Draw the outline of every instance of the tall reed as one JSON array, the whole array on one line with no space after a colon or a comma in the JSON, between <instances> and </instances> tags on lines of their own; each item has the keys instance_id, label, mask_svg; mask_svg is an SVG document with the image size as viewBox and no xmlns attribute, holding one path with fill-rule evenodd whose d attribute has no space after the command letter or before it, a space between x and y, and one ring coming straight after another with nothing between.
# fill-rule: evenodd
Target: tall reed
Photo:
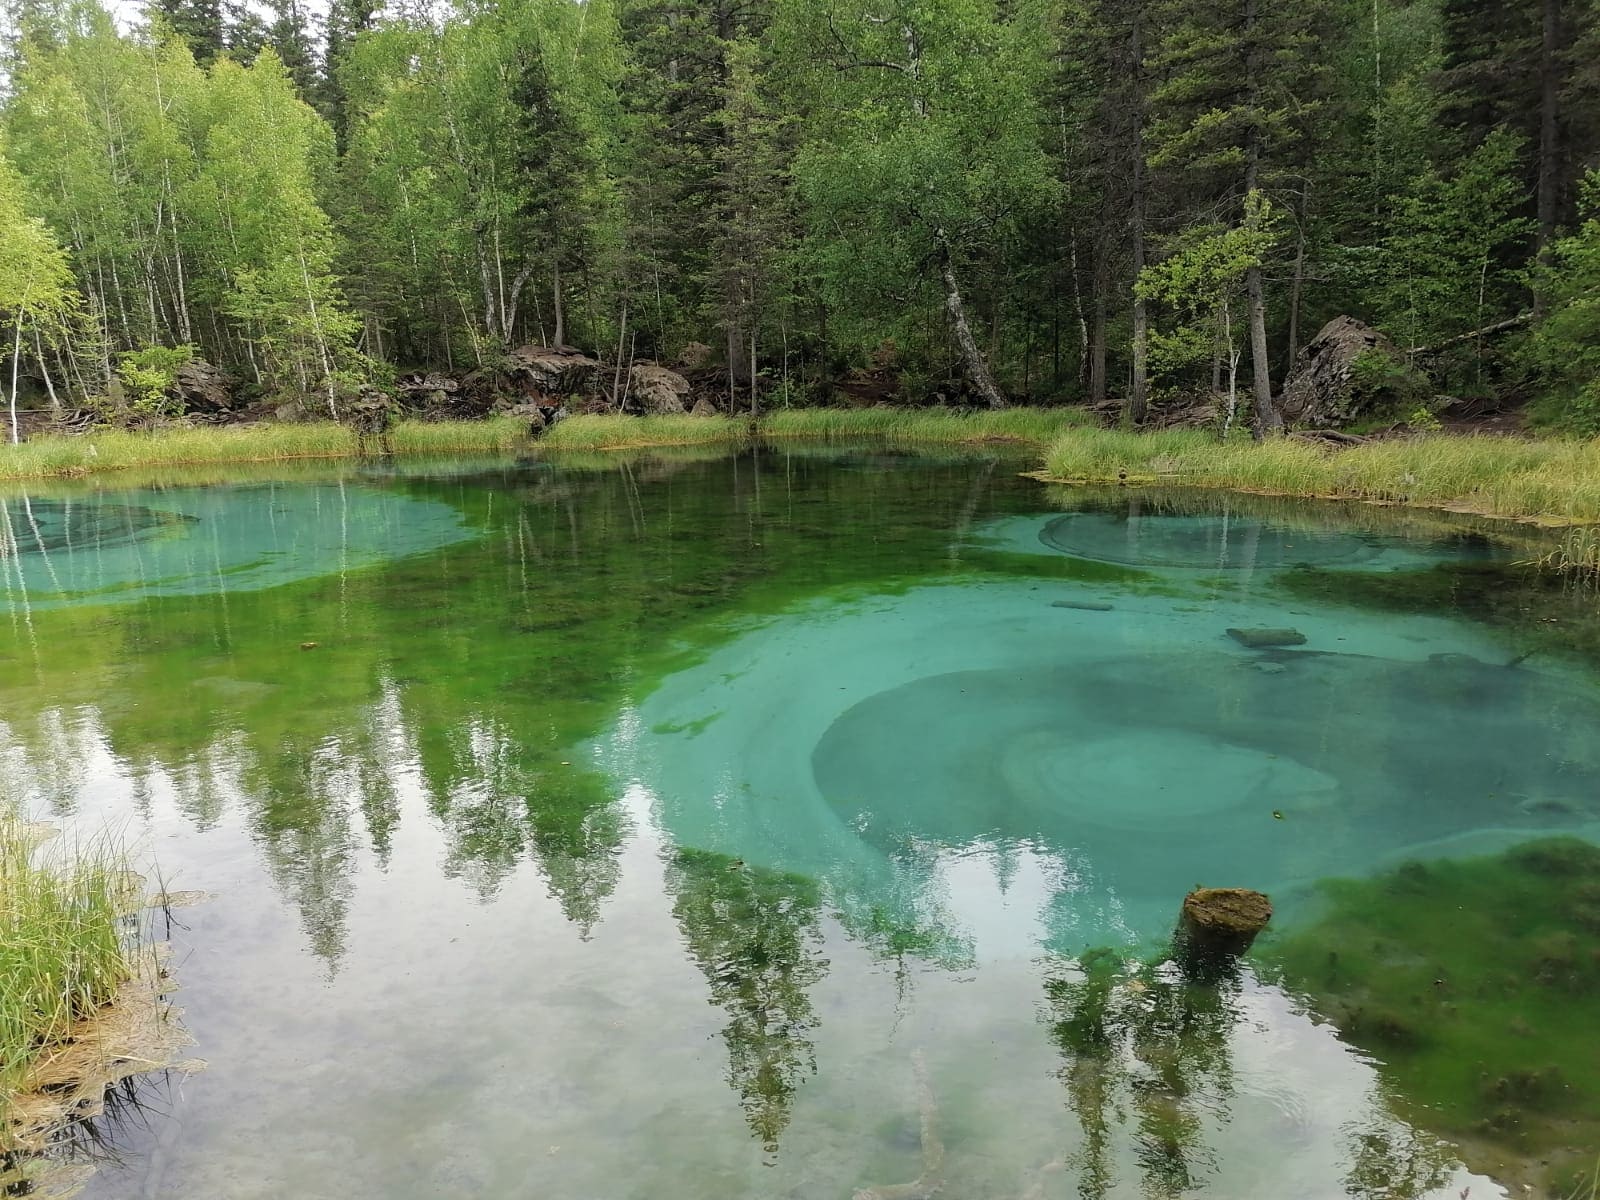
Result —
<instances>
[{"instance_id":1,"label":"tall reed","mask_svg":"<svg viewBox=\"0 0 1600 1200\"><path fill-rule=\"evenodd\" d=\"M23 1080L36 1059L66 1041L76 1023L111 1001L133 970L132 948L126 935L130 877L118 848L109 842L69 848L42 841L38 831L9 810L0 814L0 1093L9 1098Z\"/></svg>"},{"instance_id":2,"label":"tall reed","mask_svg":"<svg viewBox=\"0 0 1600 1200\"><path fill-rule=\"evenodd\" d=\"M1257 443L1242 439L1222 443L1206 432L1193 430L1139 432L1105 429L1075 429L1064 432L1047 450L1044 474L1053 480L1079 482L1154 482L1393 502L1466 511L1495 516L1563 522L1600 521L1600 441L1529 440L1499 436L1434 434L1333 448L1285 437Z\"/></svg>"},{"instance_id":3,"label":"tall reed","mask_svg":"<svg viewBox=\"0 0 1600 1200\"><path fill-rule=\"evenodd\" d=\"M71 476L136 467L231 462L266 462L316 458L355 457L362 450L352 430L331 421L296 424L264 423L247 425L182 427L148 432L104 430L76 436L41 436L15 446L0 446L0 479ZM502 452L519 446L527 439L527 421L502 415L482 420L436 422L398 421L388 438L395 453L445 453Z\"/></svg>"}]
</instances>

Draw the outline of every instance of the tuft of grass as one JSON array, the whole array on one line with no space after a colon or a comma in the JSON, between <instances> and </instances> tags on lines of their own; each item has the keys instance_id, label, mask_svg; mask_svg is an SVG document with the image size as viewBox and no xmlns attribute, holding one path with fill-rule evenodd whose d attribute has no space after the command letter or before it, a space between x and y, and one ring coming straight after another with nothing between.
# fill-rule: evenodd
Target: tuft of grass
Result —
<instances>
[{"instance_id":1,"label":"tuft of grass","mask_svg":"<svg viewBox=\"0 0 1600 1200\"><path fill-rule=\"evenodd\" d=\"M390 436L391 449L398 454L433 454L500 453L518 449L527 443L529 436L529 423L523 418L501 415L480 420L428 422L408 419L395 424Z\"/></svg>"},{"instance_id":2,"label":"tuft of grass","mask_svg":"<svg viewBox=\"0 0 1600 1200\"><path fill-rule=\"evenodd\" d=\"M775 411L760 422L760 432L772 440L795 439L850 440L878 438L905 443L957 444L991 442L1046 444L1067 429L1092 424L1094 415L1079 409L1014 408L996 411L967 412L878 407L861 409L800 408Z\"/></svg>"},{"instance_id":3,"label":"tuft of grass","mask_svg":"<svg viewBox=\"0 0 1600 1200\"><path fill-rule=\"evenodd\" d=\"M737 445L749 436L748 422L731 417L676 415L639 416L590 414L571 417L552 427L540 440L541 446L564 450L609 450L661 446L682 446L712 444Z\"/></svg>"},{"instance_id":4,"label":"tuft of grass","mask_svg":"<svg viewBox=\"0 0 1600 1200\"><path fill-rule=\"evenodd\" d=\"M1335 448L1285 438L1256 443L1241 439L1223 443L1198 429L1140 432L1106 429L1073 429L1060 435L1046 453L1044 475L1060 482L1164 482L1313 497L1359 499L1457 510L1491 516L1572 524L1600 520L1600 441L1527 440L1500 436L1436 434Z\"/></svg>"},{"instance_id":5,"label":"tuft of grass","mask_svg":"<svg viewBox=\"0 0 1600 1200\"><path fill-rule=\"evenodd\" d=\"M0 479L76 476L131 468L229 462L276 462L301 459L354 457L361 449L350 429L332 421L297 424L267 423L231 426L201 426L142 432L103 430L77 436L43 436L15 446L0 446ZM440 422L401 421L391 431L390 443L396 453L441 453L498 452L516 447L526 440L527 422L504 416L474 421Z\"/></svg>"},{"instance_id":6,"label":"tuft of grass","mask_svg":"<svg viewBox=\"0 0 1600 1200\"><path fill-rule=\"evenodd\" d=\"M9 810L0 814L0 1093L9 1101L36 1061L67 1041L75 1024L110 1002L134 972L133 951L124 935L130 877L115 846L105 843L52 854L50 844L41 845L38 831Z\"/></svg>"}]
</instances>

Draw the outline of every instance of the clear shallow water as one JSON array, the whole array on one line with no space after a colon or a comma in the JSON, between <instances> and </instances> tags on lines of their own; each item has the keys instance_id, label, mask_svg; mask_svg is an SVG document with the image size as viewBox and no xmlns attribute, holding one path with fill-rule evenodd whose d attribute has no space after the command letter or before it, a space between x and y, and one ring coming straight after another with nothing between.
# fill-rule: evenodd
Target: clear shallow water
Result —
<instances>
[{"instance_id":1,"label":"clear shallow water","mask_svg":"<svg viewBox=\"0 0 1600 1200\"><path fill-rule=\"evenodd\" d=\"M284 479L268 490L295 516L293 540L269 537L261 486L120 494L31 497L42 537L15 539L0 637L0 765L35 807L88 829L112 821L178 885L216 893L176 931L187 1018L212 1069L154 1097L162 1112L115 1128L126 1164L101 1170L89 1196L270 1197L831 1197L912 1180L924 1169L923 1109L941 1141L946 1196L1298 1196L1499 1194L1396 1112L1379 1069L1277 987L1247 974L1219 995L1196 997L1161 975L1123 971L1097 992L1094 950L1158 951L1193 883L1269 889L1287 926L1314 915L1313 884L1413 857L1477 854L1557 831L1595 837L1600 717L1591 669L1553 654L1544 629L1470 622L1448 607L1406 615L1305 598L1307 574L1354 568L1368 577L1494 557L1488 542L1436 520L1214 497L1073 494L1064 502L999 463L763 454L738 459ZM209 538L238 563L271 562L246 590L192 551L108 608L101 580L128 579L131 550ZM96 532L103 549L41 605L40 563ZM1293 627L1304 643L1250 651L1227 628Z\"/></svg>"}]
</instances>

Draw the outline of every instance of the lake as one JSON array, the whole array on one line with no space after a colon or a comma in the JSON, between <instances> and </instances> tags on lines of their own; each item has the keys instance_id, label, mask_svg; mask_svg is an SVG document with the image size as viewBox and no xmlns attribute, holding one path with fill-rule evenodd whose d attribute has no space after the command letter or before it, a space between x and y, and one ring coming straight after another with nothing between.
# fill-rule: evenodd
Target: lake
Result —
<instances>
[{"instance_id":1,"label":"lake","mask_svg":"<svg viewBox=\"0 0 1600 1200\"><path fill-rule=\"evenodd\" d=\"M208 1070L147 1076L74 1152L100 1161L86 1197L284 1198L558 1197L608 1199L1213 1196L1225 1200L1521 1194L1531 1159L1600 1125L1600 1080L1565 1065L1558 1104L1501 1061L1559 1052L1510 1027L1546 999L1466 982L1496 969L1490 941L1449 947L1453 917L1428 927L1444 966L1416 958L1432 1007L1375 1020L1380 970L1351 967L1350 922L1414 911L1520 860L1535 890L1560 874L1506 855L1555 837L1600 845L1600 607L1583 587L1528 575L1534 532L1455 516L1212 493L1046 488L1004 453L924 455L844 448L485 462L276 467L219 486L184 477L9 491L0 501L0 775L37 813L87 837L109 826L163 885L211 895L170 915L179 1004ZM1251 957L1220 983L1194 984L1166 959L1180 904L1197 884L1267 891L1276 913ZM1593 1012L1600 932L1497 891L1522 940L1560 937L1551 1011ZM1428 1025L1497 1006L1460 1113L1438 1114ZM1560 1057L1600 1063L1600 1023L1587 1032Z\"/></svg>"}]
</instances>

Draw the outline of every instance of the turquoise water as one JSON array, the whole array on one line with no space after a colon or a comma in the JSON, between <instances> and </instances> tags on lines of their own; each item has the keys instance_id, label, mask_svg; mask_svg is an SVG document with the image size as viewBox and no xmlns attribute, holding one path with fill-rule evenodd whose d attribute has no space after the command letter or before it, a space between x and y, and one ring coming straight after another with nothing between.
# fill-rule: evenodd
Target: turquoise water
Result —
<instances>
[{"instance_id":1,"label":"turquoise water","mask_svg":"<svg viewBox=\"0 0 1600 1200\"><path fill-rule=\"evenodd\" d=\"M8 607L15 613L67 604L127 602L158 595L213 594L273 587L297 578L353 570L470 537L458 514L446 505L340 479L329 482L228 488L168 488L150 492L103 492L92 499L23 496L0 504L0 574Z\"/></svg>"},{"instance_id":2,"label":"turquoise water","mask_svg":"<svg viewBox=\"0 0 1600 1200\"><path fill-rule=\"evenodd\" d=\"M1004 459L760 452L725 459L480 465L447 471L305 471L241 487L57 491L10 501L0 649L0 767L20 800L76 830L116 826L171 885L213 893L173 931L186 1020L210 1069L147 1089L151 1111L104 1125L119 1153L94 1176L89 1197L700 1197L1083 1196L1494 1196L1519 1175L1481 1148L1456 1149L1403 1119L1377 1063L1255 971L1199 993L1157 966L1185 891L1198 884L1268 890L1285 930L1315 919L1320 879L1371 875L1409 858L1471 857L1558 832L1600 841L1600 690L1582 648L1600 625L1581 596L1490 622L1476 590L1525 588L1503 531L1459 519L1208 495L1047 491ZM1413 586L1460 570L1460 602L1374 605L1372 588Z\"/></svg>"}]
</instances>

